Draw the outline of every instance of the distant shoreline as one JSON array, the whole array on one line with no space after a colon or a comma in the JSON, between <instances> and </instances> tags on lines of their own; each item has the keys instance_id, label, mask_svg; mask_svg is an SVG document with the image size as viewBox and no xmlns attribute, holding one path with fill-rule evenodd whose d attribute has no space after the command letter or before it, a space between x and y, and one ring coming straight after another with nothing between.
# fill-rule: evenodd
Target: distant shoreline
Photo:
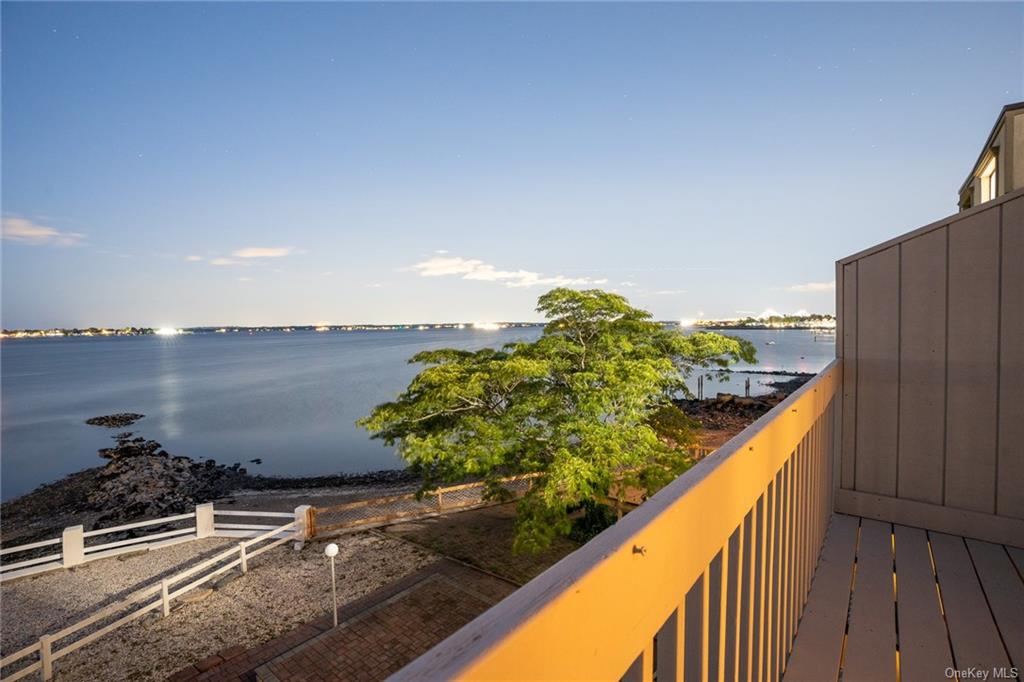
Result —
<instances>
[{"instance_id":1,"label":"distant shoreline","mask_svg":"<svg viewBox=\"0 0 1024 682\"><path fill-rule=\"evenodd\" d=\"M835 326L798 326L782 327L767 325L743 325L710 324L706 325L694 325L694 329L722 331L723 330L761 330L784 331L804 331L835 332Z\"/></svg>"},{"instance_id":2,"label":"distant shoreline","mask_svg":"<svg viewBox=\"0 0 1024 682\"><path fill-rule=\"evenodd\" d=\"M0 340L89 337L94 338L119 337L227 334L245 334L311 332L323 333L336 332L441 331L448 330L493 331L516 329L543 328L546 322L497 322L493 323L424 323L381 325L363 324L301 325L285 326L244 326L160 328L141 327L110 328L106 327L26 329L5 329L0 332ZM757 330L834 332L835 327L821 326L775 326L768 324L742 324L709 323L692 325L687 328L702 331ZM676 321L658 321L663 327L680 326Z\"/></svg>"},{"instance_id":3,"label":"distant shoreline","mask_svg":"<svg viewBox=\"0 0 1024 682\"><path fill-rule=\"evenodd\" d=\"M135 327L111 328L107 327L24 329L0 330L0 339L18 339L84 337L165 336L218 334L241 334L311 332L401 331L460 330L493 331L507 329L544 327L545 322L497 322L493 323L424 323L381 325L365 324L288 325L276 326L238 326L230 325L218 327L210 326L170 328Z\"/></svg>"}]
</instances>

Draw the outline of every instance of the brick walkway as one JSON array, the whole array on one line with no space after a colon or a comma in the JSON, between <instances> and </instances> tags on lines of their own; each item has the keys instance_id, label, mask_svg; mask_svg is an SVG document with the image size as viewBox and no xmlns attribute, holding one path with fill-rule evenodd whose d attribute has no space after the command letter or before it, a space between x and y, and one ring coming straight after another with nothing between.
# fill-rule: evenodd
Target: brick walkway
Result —
<instances>
[{"instance_id":1,"label":"brick walkway","mask_svg":"<svg viewBox=\"0 0 1024 682\"><path fill-rule=\"evenodd\" d=\"M171 680L294 682L337 680L381 680L413 660L513 591L515 586L498 578L455 562L443 559L390 585L342 607L339 613L339 627L334 629L329 615L303 625L284 635L248 651L234 646L180 671Z\"/></svg>"}]
</instances>

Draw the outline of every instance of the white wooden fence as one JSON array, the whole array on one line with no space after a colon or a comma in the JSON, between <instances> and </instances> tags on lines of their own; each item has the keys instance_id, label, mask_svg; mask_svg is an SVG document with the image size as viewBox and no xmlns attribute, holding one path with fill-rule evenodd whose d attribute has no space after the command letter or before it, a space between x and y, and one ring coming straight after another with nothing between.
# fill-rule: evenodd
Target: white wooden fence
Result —
<instances>
[{"instance_id":1,"label":"white wooden fence","mask_svg":"<svg viewBox=\"0 0 1024 682\"><path fill-rule=\"evenodd\" d=\"M240 541L237 545L165 579L155 581L124 599L104 607L87 617L58 631L45 634L36 642L0 659L0 677L11 682L37 672L46 680L52 679L54 662L125 624L159 608L165 617L170 614L173 600L237 566L245 574L253 558L290 540L305 540L308 536L308 506L298 507L293 513L253 511L217 510L211 503L197 506L195 512L86 532L79 526L64 530L63 537L0 550L3 556L60 544L60 552L0 566L0 581L78 565L96 559L136 551L146 551L171 544L209 537L249 538ZM181 528L123 540L91 545L84 544L87 538L172 523L193 522ZM278 526L253 523L217 523L216 516L291 519L288 523ZM9 672L2 670L20 662L22 666ZM35 658L34 662L24 665L24 659Z\"/></svg>"},{"instance_id":2,"label":"white wooden fence","mask_svg":"<svg viewBox=\"0 0 1024 682\"><path fill-rule=\"evenodd\" d=\"M0 549L0 582L63 568L68 568L95 560L127 553L150 550L206 537L251 537L259 533L277 527L264 523L232 523L216 521L216 517L250 517L258 520L271 519L278 524L282 518L299 519L295 514L305 514L304 506L294 512L242 511L215 509L213 503L197 505L193 512L88 531L82 525L65 528L61 537ZM136 537L103 542L103 537L127 532L142 533ZM42 555L11 562L9 557L30 552ZM169 525L181 527L148 534L144 529Z\"/></svg>"}]
</instances>

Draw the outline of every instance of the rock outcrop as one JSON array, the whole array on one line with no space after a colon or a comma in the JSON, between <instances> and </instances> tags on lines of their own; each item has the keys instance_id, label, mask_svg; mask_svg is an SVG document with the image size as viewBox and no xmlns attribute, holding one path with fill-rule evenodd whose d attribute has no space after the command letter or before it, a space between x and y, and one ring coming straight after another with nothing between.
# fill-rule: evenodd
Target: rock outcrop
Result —
<instances>
[{"instance_id":1,"label":"rock outcrop","mask_svg":"<svg viewBox=\"0 0 1024 682\"><path fill-rule=\"evenodd\" d=\"M139 420L145 417L145 415L136 413L116 413L114 414L94 417L86 420L85 423L91 425L109 428L124 428L133 424Z\"/></svg>"}]
</instances>

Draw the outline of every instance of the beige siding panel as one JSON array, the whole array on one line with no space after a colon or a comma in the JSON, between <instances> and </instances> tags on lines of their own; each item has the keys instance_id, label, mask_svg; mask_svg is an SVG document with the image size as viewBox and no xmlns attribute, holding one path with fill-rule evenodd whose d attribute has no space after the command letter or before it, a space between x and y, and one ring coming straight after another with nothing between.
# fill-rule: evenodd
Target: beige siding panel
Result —
<instances>
[{"instance_id":1,"label":"beige siding panel","mask_svg":"<svg viewBox=\"0 0 1024 682\"><path fill-rule=\"evenodd\" d=\"M857 340L857 293L858 263L855 262L844 266L843 285L843 332L842 343L843 351L842 416L841 469L841 487L845 489L855 489L856 426L857 362L858 353Z\"/></svg>"},{"instance_id":2,"label":"beige siding panel","mask_svg":"<svg viewBox=\"0 0 1024 682\"><path fill-rule=\"evenodd\" d=\"M899 327L899 246L863 258L858 265L857 356L855 486L857 490L891 496L896 495L897 461L898 351Z\"/></svg>"},{"instance_id":3,"label":"beige siding panel","mask_svg":"<svg viewBox=\"0 0 1024 682\"><path fill-rule=\"evenodd\" d=\"M999 432L997 514L1024 519L1024 197L1003 204L1002 227L1002 243L999 408ZM1016 123L1024 126L1024 118L1018 117Z\"/></svg>"},{"instance_id":4,"label":"beige siding panel","mask_svg":"<svg viewBox=\"0 0 1024 682\"><path fill-rule=\"evenodd\" d=\"M999 319L999 208L995 207L952 224L949 228L949 276L946 456L945 481L945 504L952 507L990 513L995 513L996 480L997 386L997 346Z\"/></svg>"},{"instance_id":5,"label":"beige siding panel","mask_svg":"<svg viewBox=\"0 0 1024 682\"><path fill-rule=\"evenodd\" d=\"M839 488L842 484L843 438L843 387L841 384L833 398L833 404L839 416L833 416L834 426L834 437L829 456L832 466L832 479L829 483L829 489ZM846 266L837 262L835 267L836 289L835 295L836 321L835 356L840 359L844 358L844 350L843 341L845 334L844 328L845 308L845 290L844 275ZM850 358L843 363L845 368L845 362L850 362Z\"/></svg>"},{"instance_id":6,"label":"beige siding panel","mask_svg":"<svg viewBox=\"0 0 1024 682\"><path fill-rule=\"evenodd\" d=\"M906 242L901 246L900 331L900 381L898 484L897 496L937 504L942 504L944 439L942 424L945 403L946 301L946 229L939 229Z\"/></svg>"}]
</instances>

